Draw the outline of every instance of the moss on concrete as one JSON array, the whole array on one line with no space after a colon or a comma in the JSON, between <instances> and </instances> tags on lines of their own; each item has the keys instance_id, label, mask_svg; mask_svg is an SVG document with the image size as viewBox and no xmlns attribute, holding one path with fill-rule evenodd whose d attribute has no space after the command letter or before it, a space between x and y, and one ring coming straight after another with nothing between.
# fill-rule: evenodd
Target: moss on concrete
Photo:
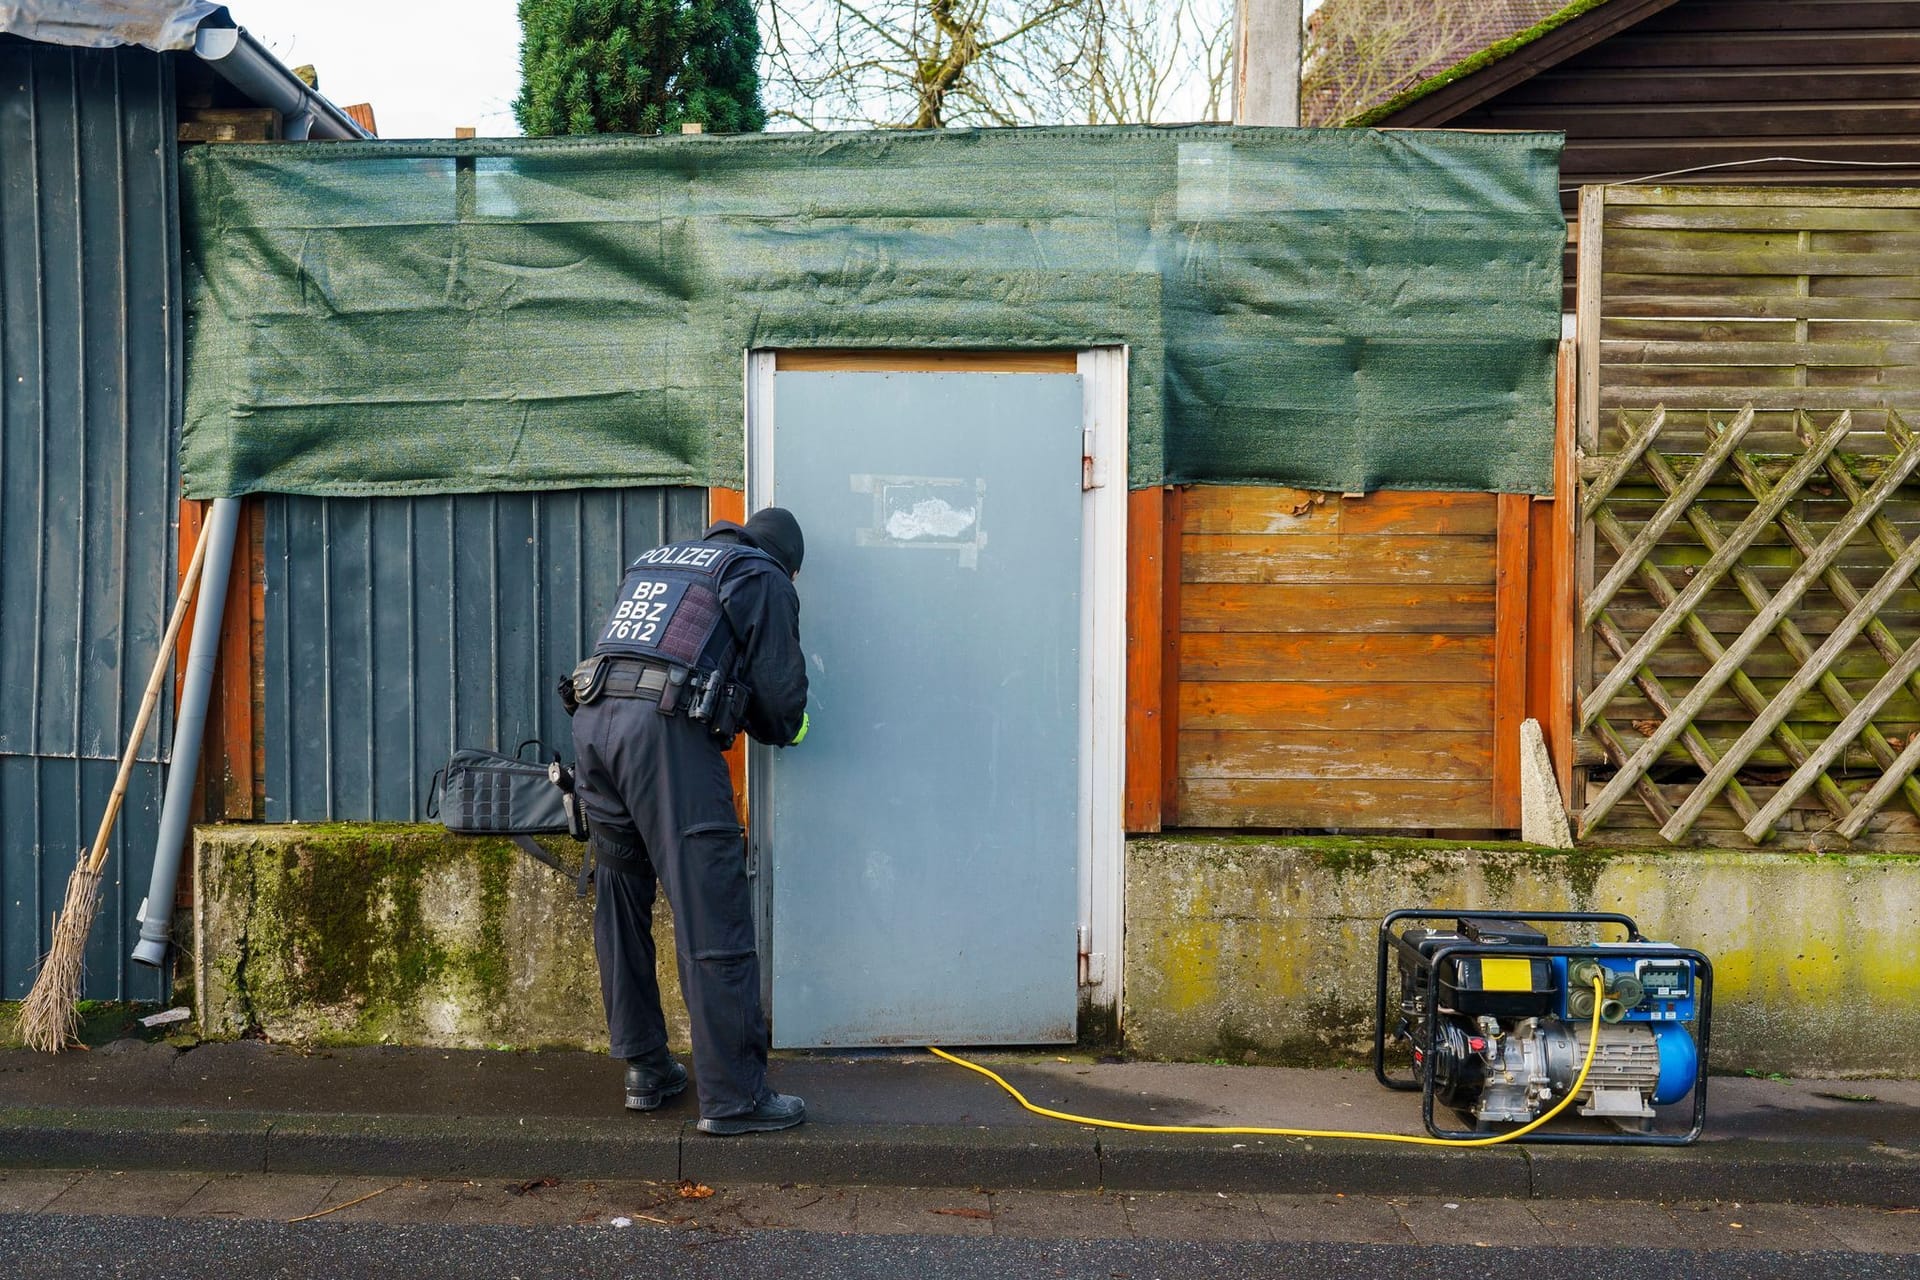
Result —
<instances>
[{"instance_id":1,"label":"moss on concrete","mask_svg":"<svg viewBox=\"0 0 1920 1280\"><path fill-rule=\"evenodd\" d=\"M1135 839L1128 848L1125 1039L1137 1056L1318 1066L1363 1060L1369 1049L1377 930L1387 912L1404 908L1625 912L1650 936L1701 948L1716 964L1715 1070L1781 1070L1793 1075L1920 1074L1920 1006L1911 997L1912 974L1920 969L1920 855L1871 853L1815 855L1761 851L1602 849L1555 850L1521 844L1292 837L1180 837Z\"/></svg>"},{"instance_id":2,"label":"moss on concrete","mask_svg":"<svg viewBox=\"0 0 1920 1280\"><path fill-rule=\"evenodd\" d=\"M76 1005L79 1018L78 1040L83 1045L96 1046L123 1039L159 1040L166 1037L166 1031L149 1029L140 1025L138 1019L156 1012L161 1007L154 1004L118 1001L81 1000ZM19 1001L0 1001L0 1048L25 1048L19 1024L22 1006Z\"/></svg>"},{"instance_id":3,"label":"moss on concrete","mask_svg":"<svg viewBox=\"0 0 1920 1280\"><path fill-rule=\"evenodd\" d=\"M424 925L421 908L422 878L452 855L445 839L375 832L318 830L306 832L300 845L279 850L276 871L256 881L256 945L283 946L296 958L296 967L283 971L289 1000L330 1004L357 998L373 1003L397 1004L412 1001L429 981L448 981L450 953Z\"/></svg>"},{"instance_id":4,"label":"moss on concrete","mask_svg":"<svg viewBox=\"0 0 1920 1280\"><path fill-rule=\"evenodd\" d=\"M605 1047L591 936L591 902L575 897L573 881L534 863L507 841L454 836L437 826L386 824L203 827L195 834L199 892L195 907L197 1009L205 1033L220 1036L255 1034L317 1044L391 1042L469 1046ZM560 839L551 843L563 860L578 859L580 846ZM656 940L672 955L671 927L663 910ZM679 1031L685 1020L669 990L670 1026Z\"/></svg>"},{"instance_id":5,"label":"moss on concrete","mask_svg":"<svg viewBox=\"0 0 1920 1280\"><path fill-rule=\"evenodd\" d=\"M1365 1060L1370 1042L1375 933L1386 911L1408 907L1626 911L1652 935L1699 947L1715 960L1721 1006L1714 1033L1716 1067L1809 1074L1920 1073L1920 1009L1911 998L1912 973L1920 970L1920 855L1585 848L1566 852L1511 842L1181 834L1128 844L1124 1046L1136 1056L1322 1066ZM196 834L195 1004L209 1032L312 1042L605 1047L588 904L574 897L573 885L501 841L461 839L433 826L206 827ZM1106 1048L1115 1038L1115 1010L1083 1007L1082 1044ZM671 972L662 980L675 1045L687 1043ZM670 920L662 908L655 938L662 958L674 954ZM570 861L578 848L560 839L552 847Z\"/></svg>"}]
</instances>

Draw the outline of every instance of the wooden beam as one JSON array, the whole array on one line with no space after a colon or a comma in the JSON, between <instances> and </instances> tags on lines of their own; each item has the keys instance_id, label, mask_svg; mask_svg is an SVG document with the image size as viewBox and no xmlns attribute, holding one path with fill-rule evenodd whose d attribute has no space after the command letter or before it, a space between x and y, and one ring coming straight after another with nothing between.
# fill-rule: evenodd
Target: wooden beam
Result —
<instances>
[{"instance_id":1,"label":"wooden beam","mask_svg":"<svg viewBox=\"0 0 1920 1280\"><path fill-rule=\"evenodd\" d=\"M1325 824L1329 814L1338 814L1345 826L1382 828L1485 827L1493 813L1484 781L1435 779L1408 780L1302 779L1228 779L1192 778L1181 783L1181 805L1195 827L1313 827Z\"/></svg>"},{"instance_id":2,"label":"wooden beam","mask_svg":"<svg viewBox=\"0 0 1920 1280\"><path fill-rule=\"evenodd\" d=\"M254 653L255 602L260 586L255 577L256 543L261 505L257 498L244 499L241 525L234 551L222 621L216 695L219 713L212 753L205 757L218 763L210 783L209 815L248 821L260 816L254 811L256 715Z\"/></svg>"},{"instance_id":3,"label":"wooden beam","mask_svg":"<svg viewBox=\"0 0 1920 1280\"><path fill-rule=\"evenodd\" d=\"M1187 489L1171 485L1163 490L1160 627L1161 708L1161 793L1160 816L1163 827L1177 826L1181 820L1179 805L1179 750L1181 723L1180 647L1184 616L1179 554L1187 519Z\"/></svg>"},{"instance_id":4,"label":"wooden beam","mask_svg":"<svg viewBox=\"0 0 1920 1280\"><path fill-rule=\"evenodd\" d=\"M1235 125L1295 127L1301 125L1301 64L1303 25L1302 0L1237 0L1234 19L1232 120Z\"/></svg>"},{"instance_id":5,"label":"wooden beam","mask_svg":"<svg viewBox=\"0 0 1920 1280\"><path fill-rule=\"evenodd\" d=\"M251 816L256 820L264 820L266 813L266 724L265 715L266 615L265 592L266 568L266 502L258 499L252 501L249 522L252 552L250 570L252 589L249 612L251 620L250 639L251 698L253 715Z\"/></svg>"},{"instance_id":6,"label":"wooden beam","mask_svg":"<svg viewBox=\"0 0 1920 1280\"><path fill-rule=\"evenodd\" d=\"M1157 487L1130 491L1128 495L1126 614L1126 709L1123 813L1127 832L1148 833L1161 831L1165 768L1162 724L1168 710L1164 701L1165 629L1170 620L1177 630L1178 619L1164 616L1167 532L1165 526L1167 491Z\"/></svg>"},{"instance_id":7,"label":"wooden beam","mask_svg":"<svg viewBox=\"0 0 1920 1280\"><path fill-rule=\"evenodd\" d=\"M722 520L743 523L746 518L746 497L743 490L724 488L708 488L708 524ZM746 771L746 741L742 735L725 754L735 797L737 815L743 826L747 825L748 803Z\"/></svg>"},{"instance_id":8,"label":"wooden beam","mask_svg":"<svg viewBox=\"0 0 1920 1280\"><path fill-rule=\"evenodd\" d=\"M176 567L182 577L203 532L210 503L201 500L181 499L179 510ZM175 645L173 686L174 704L174 721L177 725L185 674L200 601L197 593L187 611ZM204 818L206 808L204 782L206 775L203 768L197 778L189 820L196 823ZM179 878L176 905L190 905L192 898L192 877L190 869ZM203 737L202 762L207 758L207 751L220 731L210 706L209 722ZM211 698L217 702L220 691L217 686L211 692ZM162 751L170 751L170 743L163 742Z\"/></svg>"},{"instance_id":9,"label":"wooden beam","mask_svg":"<svg viewBox=\"0 0 1920 1280\"><path fill-rule=\"evenodd\" d=\"M1664 406L1657 405L1650 416L1631 432L1629 438L1619 454L1605 460L1599 472L1589 483L1579 501L1579 519L1591 520L1607 498L1650 446L1663 428L1666 414Z\"/></svg>"},{"instance_id":10,"label":"wooden beam","mask_svg":"<svg viewBox=\"0 0 1920 1280\"><path fill-rule=\"evenodd\" d=\"M1592 185L1579 191L1579 220L1583 231L1576 258L1576 322L1575 329L1577 389L1577 444L1587 454L1597 454L1599 445L1600 351L1603 292L1603 251L1605 211L1609 189Z\"/></svg>"},{"instance_id":11,"label":"wooden beam","mask_svg":"<svg viewBox=\"0 0 1920 1280\"><path fill-rule=\"evenodd\" d=\"M1551 535L1547 547L1550 583L1549 619L1546 631L1533 634L1536 646L1545 638L1550 666L1545 705L1535 705L1532 713L1543 726L1563 800L1571 812L1574 794L1574 747L1573 708L1576 701L1575 652L1578 634L1574 619L1578 610L1577 557L1579 484L1577 434L1577 360L1573 341L1560 343L1556 383L1555 497Z\"/></svg>"},{"instance_id":12,"label":"wooden beam","mask_svg":"<svg viewBox=\"0 0 1920 1280\"><path fill-rule=\"evenodd\" d=\"M810 349L775 351L775 368L781 372L815 371L838 372L910 372L1077 373L1079 352L1072 350L1003 350L999 351Z\"/></svg>"},{"instance_id":13,"label":"wooden beam","mask_svg":"<svg viewBox=\"0 0 1920 1280\"><path fill-rule=\"evenodd\" d=\"M1494 721L1491 691L1485 683L1445 683L1372 679L1347 683L1292 681L1183 682L1180 689L1180 718L1187 731L1218 730L1376 732L1390 729L1396 732L1458 731L1491 734ZM1342 826L1336 808L1320 826Z\"/></svg>"},{"instance_id":14,"label":"wooden beam","mask_svg":"<svg viewBox=\"0 0 1920 1280\"><path fill-rule=\"evenodd\" d=\"M1576 250L1575 311L1572 381L1572 468L1577 479L1582 458L1599 453L1599 381L1602 296L1602 254L1607 190L1601 187L1583 187L1578 194L1578 219L1582 233ZM1576 611L1596 581L1595 532L1590 521L1580 521L1573 529L1573 575L1571 608ZM1590 632L1575 627L1572 639L1572 702L1576 707L1593 685L1595 640ZM1589 769L1579 765L1568 779L1566 797L1571 812L1578 813L1586 804ZM1572 719L1574 730L1580 728L1577 714ZM1578 498L1569 498L1570 509Z\"/></svg>"},{"instance_id":15,"label":"wooden beam","mask_svg":"<svg viewBox=\"0 0 1920 1280\"><path fill-rule=\"evenodd\" d=\"M214 684L211 690L195 791L194 821L229 819L252 820L262 815L256 801L264 795L263 758L264 509L257 499L245 499L240 533L236 540L223 610ZM183 567L190 561L211 505L204 501L182 499L179 510L178 564ZM199 599L189 609L175 652L174 694L177 711ZM183 894L191 887L183 880Z\"/></svg>"},{"instance_id":16,"label":"wooden beam","mask_svg":"<svg viewBox=\"0 0 1920 1280\"><path fill-rule=\"evenodd\" d=\"M745 494L743 490L724 488L709 488L708 493L708 523L724 520L743 524L747 517Z\"/></svg>"},{"instance_id":17,"label":"wooden beam","mask_svg":"<svg viewBox=\"0 0 1920 1280\"><path fill-rule=\"evenodd\" d=\"M1526 687L1528 640L1528 591L1530 558L1531 498L1524 494L1500 494L1497 501L1495 604L1493 801L1494 826L1511 829L1520 825L1520 725L1526 716Z\"/></svg>"},{"instance_id":18,"label":"wooden beam","mask_svg":"<svg viewBox=\"0 0 1920 1280\"><path fill-rule=\"evenodd\" d=\"M178 512L176 567L177 573L175 586L176 594L184 581L184 573L197 546L209 504L202 500L181 499ZM194 624L197 613L198 595L188 606L175 646L173 680L174 709L177 715Z\"/></svg>"}]
</instances>

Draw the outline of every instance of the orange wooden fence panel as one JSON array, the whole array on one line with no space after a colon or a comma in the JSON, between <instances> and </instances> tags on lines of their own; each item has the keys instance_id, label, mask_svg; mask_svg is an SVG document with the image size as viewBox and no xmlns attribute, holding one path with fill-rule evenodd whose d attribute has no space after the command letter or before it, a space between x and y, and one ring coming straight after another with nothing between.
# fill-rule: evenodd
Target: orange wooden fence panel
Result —
<instances>
[{"instance_id":1,"label":"orange wooden fence panel","mask_svg":"<svg viewBox=\"0 0 1920 1280\"><path fill-rule=\"evenodd\" d=\"M1174 817L1187 827L1470 829L1503 825L1495 794L1496 676L1505 669L1510 687L1504 709L1515 719L1524 705L1530 501L1481 494L1384 492L1360 497L1251 486L1190 488L1184 492L1177 615L1178 729ZM1504 669L1498 660L1497 613L1516 636ZM1504 614L1499 605L1502 534L1509 580Z\"/></svg>"}]
</instances>

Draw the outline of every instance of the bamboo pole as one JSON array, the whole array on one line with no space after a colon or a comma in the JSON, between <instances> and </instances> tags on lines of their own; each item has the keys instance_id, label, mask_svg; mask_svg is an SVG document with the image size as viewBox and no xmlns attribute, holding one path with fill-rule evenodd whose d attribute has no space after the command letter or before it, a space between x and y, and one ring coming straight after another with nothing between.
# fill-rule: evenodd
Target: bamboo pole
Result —
<instances>
[{"instance_id":1,"label":"bamboo pole","mask_svg":"<svg viewBox=\"0 0 1920 1280\"><path fill-rule=\"evenodd\" d=\"M121 759L117 776L93 843L72 873L61 912L55 920L51 945L22 1008L20 1028L29 1047L56 1054L75 1041L78 1027L77 1002L83 981L85 944L99 909L102 871L139 748L157 704L178 637L202 576L209 538L198 539L156 657L155 663Z\"/></svg>"}]
</instances>

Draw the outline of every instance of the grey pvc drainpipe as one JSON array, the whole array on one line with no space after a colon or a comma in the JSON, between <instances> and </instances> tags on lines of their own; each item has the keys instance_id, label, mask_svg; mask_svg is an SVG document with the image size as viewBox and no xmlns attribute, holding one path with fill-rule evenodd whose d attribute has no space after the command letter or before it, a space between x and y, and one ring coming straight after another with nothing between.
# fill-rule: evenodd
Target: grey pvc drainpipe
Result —
<instances>
[{"instance_id":1,"label":"grey pvc drainpipe","mask_svg":"<svg viewBox=\"0 0 1920 1280\"><path fill-rule=\"evenodd\" d=\"M194 53L251 100L280 112L284 119L282 138L300 141L312 137L339 140L364 139L371 136L334 104L298 79L252 36L240 27L201 27L195 34Z\"/></svg>"},{"instance_id":2,"label":"grey pvc drainpipe","mask_svg":"<svg viewBox=\"0 0 1920 1280\"><path fill-rule=\"evenodd\" d=\"M141 910L141 933L131 958L140 963L157 967L165 961L170 938L177 878L185 844L219 642L231 563L242 506L241 498L215 499L201 535L210 540L197 596L196 617L189 649L149 891Z\"/></svg>"}]
</instances>

